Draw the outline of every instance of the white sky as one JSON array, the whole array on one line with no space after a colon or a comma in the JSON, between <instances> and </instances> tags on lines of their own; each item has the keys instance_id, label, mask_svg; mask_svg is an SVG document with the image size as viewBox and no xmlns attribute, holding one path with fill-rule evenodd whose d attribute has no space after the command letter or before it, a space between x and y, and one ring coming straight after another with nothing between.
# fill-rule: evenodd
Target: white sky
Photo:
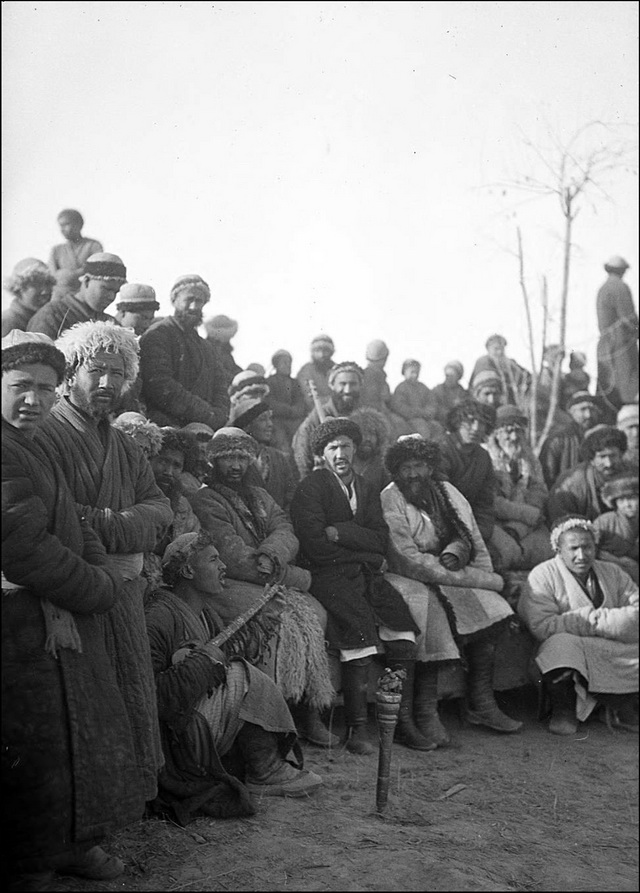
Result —
<instances>
[{"instance_id":1,"label":"white sky","mask_svg":"<svg viewBox=\"0 0 640 893\"><path fill-rule=\"evenodd\" d=\"M441 380L445 361L460 359L468 374L488 335L498 330L507 337L509 354L530 367L515 249L515 220L522 226L538 334L540 277L547 274L552 313L560 292L562 218L552 197L514 207L526 195L486 189L489 184L536 172L522 135L543 149L549 145L549 129L564 141L594 118L625 126L624 135L636 140L638 99L638 4L632 2L2 2L3 278L25 256L47 259L51 246L61 241L56 216L63 207L78 207L85 219L84 232L124 259L130 280L154 285L164 313L171 312L167 294L178 275L197 272L209 282L213 295L205 315L224 313L240 321L234 351L240 366L256 360L267 366L274 349L285 347L294 354L294 372L308 359L310 338L323 331L334 337L337 359L363 362L366 342L383 337L391 350L387 371L392 388L400 379L401 362L410 355L423 363L422 378L431 387ZM638 170L618 170L605 184L612 202L594 193L595 209L585 204L575 223L567 347L586 351L595 387L595 294L605 275L602 264L612 254L622 254L632 266L625 278L638 298ZM557 339L557 321L551 320L551 341Z\"/></svg>"}]
</instances>

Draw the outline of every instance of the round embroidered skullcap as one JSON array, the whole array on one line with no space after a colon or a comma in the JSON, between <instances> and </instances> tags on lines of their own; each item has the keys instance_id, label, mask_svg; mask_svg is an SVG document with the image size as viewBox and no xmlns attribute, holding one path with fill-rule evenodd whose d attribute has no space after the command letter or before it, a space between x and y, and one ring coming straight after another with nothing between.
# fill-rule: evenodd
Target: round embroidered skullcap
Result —
<instances>
[{"instance_id":1,"label":"round embroidered skullcap","mask_svg":"<svg viewBox=\"0 0 640 893\"><path fill-rule=\"evenodd\" d=\"M331 388L338 374L347 372L350 373L356 373L362 385L364 378L364 373L361 367L357 363L349 361L344 361L333 366L330 371L328 377L328 383Z\"/></svg>"},{"instance_id":2,"label":"round embroidered skullcap","mask_svg":"<svg viewBox=\"0 0 640 893\"><path fill-rule=\"evenodd\" d=\"M59 385L64 378L66 363L64 354L57 349L53 340L43 333L33 332L27 332L17 329L12 329L2 340L2 374L24 365L42 364L50 366L56 374Z\"/></svg>"},{"instance_id":3,"label":"round embroidered skullcap","mask_svg":"<svg viewBox=\"0 0 640 893\"><path fill-rule=\"evenodd\" d=\"M341 436L349 437L354 443L356 447L360 444L362 438L360 429L358 425L350 419L346 417L329 418L320 424L313 432L311 438L311 445L314 455L322 456L325 448L329 443Z\"/></svg>"},{"instance_id":4,"label":"round embroidered skullcap","mask_svg":"<svg viewBox=\"0 0 640 893\"><path fill-rule=\"evenodd\" d=\"M586 517L575 515L564 515L557 519L552 526L550 533L550 544L553 551L557 553L560 547L560 539L563 534L572 530L584 530L590 533L595 541L596 535L593 525Z\"/></svg>"},{"instance_id":5,"label":"round embroidered skullcap","mask_svg":"<svg viewBox=\"0 0 640 893\"><path fill-rule=\"evenodd\" d=\"M202 277L197 274L187 274L182 276L178 277L171 289L170 294L170 300L173 303L180 292L187 288L193 289L203 295L208 302L211 295L209 286Z\"/></svg>"}]
</instances>

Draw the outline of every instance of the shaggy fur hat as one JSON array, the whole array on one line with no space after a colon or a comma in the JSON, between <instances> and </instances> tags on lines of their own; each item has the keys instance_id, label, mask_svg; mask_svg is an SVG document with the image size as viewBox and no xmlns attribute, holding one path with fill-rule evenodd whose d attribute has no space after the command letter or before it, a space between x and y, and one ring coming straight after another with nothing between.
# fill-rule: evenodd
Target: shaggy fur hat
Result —
<instances>
[{"instance_id":1,"label":"shaggy fur hat","mask_svg":"<svg viewBox=\"0 0 640 893\"><path fill-rule=\"evenodd\" d=\"M384 452L388 443L391 433L391 426L384 414L372 407L363 407L354 411L349 417L354 422L358 425L363 439L366 434L372 434L376 437L379 447L380 452Z\"/></svg>"},{"instance_id":2,"label":"shaggy fur hat","mask_svg":"<svg viewBox=\"0 0 640 893\"><path fill-rule=\"evenodd\" d=\"M454 432L458 430L462 421L468 418L477 418L485 424L488 434L495 427L496 415L496 411L494 407L482 403L472 398L468 398L455 406L450 410L447 416L447 426L448 430Z\"/></svg>"},{"instance_id":3,"label":"shaggy fur hat","mask_svg":"<svg viewBox=\"0 0 640 893\"><path fill-rule=\"evenodd\" d=\"M356 362L346 361L334 365L331 369L328 376L328 381L329 387L332 387L336 377L341 373L346 372L355 372L358 376L361 384L363 383L364 377L364 373L361 367Z\"/></svg>"},{"instance_id":4,"label":"shaggy fur hat","mask_svg":"<svg viewBox=\"0 0 640 893\"><path fill-rule=\"evenodd\" d=\"M137 377L139 366L139 349L137 339L133 331L111 322L99 321L89 321L76 324L64 332L55 344L64 353L67 363L67 378L70 378L80 364L89 361L100 351L120 355L124 362L124 372L125 382L123 388L123 393L129 389Z\"/></svg>"},{"instance_id":5,"label":"shaggy fur hat","mask_svg":"<svg viewBox=\"0 0 640 893\"><path fill-rule=\"evenodd\" d=\"M208 302L211 295L209 286L199 274L186 274L177 279L171 289L170 294L171 303L173 303L180 292L187 288L194 289L204 295Z\"/></svg>"},{"instance_id":6,"label":"shaggy fur hat","mask_svg":"<svg viewBox=\"0 0 640 893\"><path fill-rule=\"evenodd\" d=\"M161 453L166 450L171 450L183 453L185 466L190 465L197 461L200 454L198 443L194 434L183 429L176 429L168 426L160 429L161 443L158 453Z\"/></svg>"},{"instance_id":7,"label":"shaggy fur hat","mask_svg":"<svg viewBox=\"0 0 640 893\"><path fill-rule=\"evenodd\" d=\"M50 366L56 374L58 386L64 379L66 362L64 354L57 349L53 341L45 333L25 332L14 328L9 334L2 338L2 373L15 369L24 365L41 364Z\"/></svg>"},{"instance_id":8,"label":"shaggy fur hat","mask_svg":"<svg viewBox=\"0 0 640 893\"><path fill-rule=\"evenodd\" d=\"M252 461L257 457L259 450L258 445L254 438L238 427L227 426L216 431L212 439L206 446L207 460L212 463L215 459L229 456L236 453L240 453Z\"/></svg>"},{"instance_id":9,"label":"shaggy fur hat","mask_svg":"<svg viewBox=\"0 0 640 893\"><path fill-rule=\"evenodd\" d=\"M360 444L362 438L360 429L356 423L349 418L345 417L332 417L323 422L313 431L311 439L311 445L313 454L321 457L327 444L331 442L340 436L346 436L353 440L356 447Z\"/></svg>"},{"instance_id":10,"label":"shaggy fur hat","mask_svg":"<svg viewBox=\"0 0 640 893\"><path fill-rule=\"evenodd\" d=\"M385 455L385 465L393 480L397 479L400 467L404 462L413 460L425 462L434 472L438 469L441 459L441 452L437 442L425 440L418 434L400 436L396 443L390 446Z\"/></svg>"},{"instance_id":11,"label":"shaggy fur hat","mask_svg":"<svg viewBox=\"0 0 640 893\"><path fill-rule=\"evenodd\" d=\"M623 454L627 448L627 438L625 433L617 428L609 425L600 424L592 428L585 434L582 446L582 452L587 459L593 459L596 453L610 447L617 447Z\"/></svg>"},{"instance_id":12,"label":"shaggy fur hat","mask_svg":"<svg viewBox=\"0 0 640 893\"><path fill-rule=\"evenodd\" d=\"M639 496L639 479L638 475L621 474L615 477L605 483L600 492L603 500L607 506L614 509L616 500L625 496Z\"/></svg>"},{"instance_id":13,"label":"shaggy fur hat","mask_svg":"<svg viewBox=\"0 0 640 893\"><path fill-rule=\"evenodd\" d=\"M238 322L225 315L221 314L208 319L203 323L208 337L214 340L224 342L229 342L236 334L238 330Z\"/></svg>"},{"instance_id":14,"label":"shaggy fur hat","mask_svg":"<svg viewBox=\"0 0 640 893\"><path fill-rule=\"evenodd\" d=\"M637 402L632 404L626 404L622 406L617 415L616 424L618 428L624 431L627 427L639 425L639 407Z\"/></svg>"},{"instance_id":15,"label":"shaggy fur hat","mask_svg":"<svg viewBox=\"0 0 640 893\"><path fill-rule=\"evenodd\" d=\"M50 271L45 263L35 258L27 258L18 262L14 267L10 277L5 280L4 286L6 290L15 296L19 296L22 291L29 286L33 286L40 287L47 286L52 290L56 282L56 278Z\"/></svg>"},{"instance_id":16,"label":"shaggy fur hat","mask_svg":"<svg viewBox=\"0 0 640 893\"><path fill-rule=\"evenodd\" d=\"M128 412L120 415L112 422L112 427L123 431L135 440L149 459L155 456L160 452L163 437L162 428L137 413Z\"/></svg>"},{"instance_id":17,"label":"shaggy fur hat","mask_svg":"<svg viewBox=\"0 0 640 893\"><path fill-rule=\"evenodd\" d=\"M577 405L585 403L589 403L597 407L597 399L587 391L581 390L573 393L567 401L566 406L567 410Z\"/></svg>"}]
</instances>

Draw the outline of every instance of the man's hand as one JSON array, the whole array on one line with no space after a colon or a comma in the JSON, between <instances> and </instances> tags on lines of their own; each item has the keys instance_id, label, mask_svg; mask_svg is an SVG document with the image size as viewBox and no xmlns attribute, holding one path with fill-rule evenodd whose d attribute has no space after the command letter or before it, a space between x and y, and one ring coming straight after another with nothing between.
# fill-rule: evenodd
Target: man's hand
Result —
<instances>
[{"instance_id":1,"label":"man's hand","mask_svg":"<svg viewBox=\"0 0 640 893\"><path fill-rule=\"evenodd\" d=\"M327 526L325 529L325 533L329 541L334 543L338 543L339 536L337 528L333 526Z\"/></svg>"},{"instance_id":2,"label":"man's hand","mask_svg":"<svg viewBox=\"0 0 640 893\"><path fill-rule=\"evenodd\" d=\"M224 654L220 648L211 642L208 642L200 647L214 663L218 664L227 665L227 660Z\"/></svg>"},{"instance_id":3,"label":"man's hand","mask_svg":"<svg viewBox=\"0 0 640 893\"><path fill-rule=\"evenodd\" d=\"M275 566L273 560L268 556L264 554L259 554L257 559L257 563L258 571L263 574L269 576L273 574L275 570Z\"/></svg>"}]
</instances>

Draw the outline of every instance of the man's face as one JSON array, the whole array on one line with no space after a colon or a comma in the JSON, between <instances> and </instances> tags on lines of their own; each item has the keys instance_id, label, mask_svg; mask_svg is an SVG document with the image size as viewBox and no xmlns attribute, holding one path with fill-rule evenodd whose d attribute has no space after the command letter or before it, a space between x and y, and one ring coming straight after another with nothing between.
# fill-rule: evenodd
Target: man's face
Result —
<instances>
[{"instance_id":1,"label":"man's face","mask_svg":"<svg viewBox=\"0 0 640 893\"><path fill-rule=\"evenodd\" d=\"M445 367L445 381L448 385L452 386L458 383L461 377L456 370L451 367Z\"/></svg>"},{"instance_id":2,"label":"man's face","mask_svg":"<svg viewBox=\"0 0 640 893\"><path fill-rule=\"evenodd\" d=\"M66 215L61 215L58 219L58 223L62 234L65 239L71 241L76 241L80 236L82 228L79 221Z\"/></svg>"},{"instance_id":3,"label":"man's face","mask_svg":"<svg viewBox=\"0 0 640 893\"><path fill-rule=\"evenodd\" d=\"M174 312L174 316L183 328L188 329L195 329L202 323L203 317L203 309L209 300L200 288L187 286L179 292L173 300Z\"/></svg>"},{"instance_id":4,"label":"man's face","mask_svg":"<svg viewBox=\"0 0 640 893\"><path fill-rule=\"evenodd\" d=\"M52 367L43 363L28 364L2 373L2 416L6 422L31 437L38 426L45 420L54 404L56 397L57 376Z\"/></svg>"},{"instance_id":5,"label":"man's face","mask_svg":"<svg viewBox=\"0 0 640 893\"><path fill-rule=\"evenodd\" d=\"M459 426L457 433L462 444L480 444L485 440L486 434L486 425L482 420L476 417L467 417L462 420Z\"/></svg>"},{"instance_id":6,"label":"man's face","mask_svg":"<svg viewBox=\"0 0 640 893\"><path fill-rule=\"evenodd\" d=\"M410 366L405 369L404 375L405 381L417 381L419 377L420 372L420 368L416 366Z\"/></svg>"},{"instance_id":7,"label":"man's face","mask_svg":"<svg viewBox=\"0 0 640 893\"><path fill-rule=\"evenodd\" d=\"M235 452L225 456L216 458L215 463L218 473L223 483L229 486L236 487L240 485L251 463L251 459L244 453Z\"/></svg>"},{"instance_id":8,"label":"man's face","mask_svg":"<svg viewBox=\"0 0 640 893\"><path fill-rule=\"evenodd\" d=\"M323 345L316 345L311 348L311 357L313 362L323 365L327 363L332 357L334 352L329 345L321 344Z\"/></svg>"},{"instance_id":9,"label":"man's face","mask_svg":"<svg viewBox=\"0 0 640 893\"><path fill-rule=\"evenodd\" d=\"M362 459L368 459L377 455L379 451L379 444L377 435L374 432L364 431L362 435L362 439L360 444L356 450L356 455Z\"/></svg>"},{"instance_id":10,"label":"man's face","mask_svg":"<svg viewBox=\"0 0 640 893\"><path fill-rule=\"evenodd\" d=\"M274 428L273 421L273 411L268 409L250 423L246 430L256 440L260 443L267 445L271 443Z\"/></svg>"},{"instance_id":11,"label":"man's face","mask_svg":"<svg viewBox=\"0 0 640 893\"><path fill-rule=\"evenodd\" d=\"M157 484L167 496L167 491L173 491L175 484L183 470L184 466L184 455L182 451L170 449L162 449L160 453L151 459L151 465Z\"/></svg>"},{"instance_id":12,"label":"man's face","mask_svg":"<svg viewBox=\"0 0 640 893\"><path fill-rule=\"evenodd\" d=\"M502 402L502 389L497 383L490 383L476 390L475 397L478 402L488 405L496 407L500 406Z\"/></svg>"},{"instance_id":13,"label":"man's face","mask_svg":"<svg viewBox=\"0 0 640 893\"><path fill-rule=\"evenodd\" d=\"M509 455L513 456L521 452L524 441L524 432L522 428L517 425L507 425L496 430L495 434L498 444L503 451Z\"/></svg>"},{"instance_id":14,"label":"man's face","mask_svg":"<svg viewBox=\"0 0 640 893\"><path fill-rule=\"evenodd\" d=\"M610 446L596 452L592 460L592 465L602 478L609 479L622 470L623 461L621 451L618 447Z\"/></svg>"},{"instance_id":15,"label":"man's face","mask_svg":"<svg viewBox=\"0 0 640 893\"><path fill-rule=\"evenodd\" d=\"M274 364L274 368L278 374L289 376L291 375L292 365L292 361L290 357L286 356L281 356L276 359Z\"/></svg>"},{"instance_id":16,"label":"man's face","mask_svg":"<svg viewBox=\"0 0 640 893\"><path fill-rule=\"evenodd\" d=\"M116 280L105 280L93 278L88 276L83 277L80 292L80 296L84 303L96 312L104 312L109 305L114 301L120 289L123 282Z\"/></svg>"},{"instance_id":17,"label":"man's face","mask_svg":"<svg viewBox=\"0 0 640 893\"><path fill-rule=\"evenodd\" d=\"M492 360L499 361L503 359L505 355L505 346L502 342L498 341L491 341L487 346L487 351L488 355Z\"/></svg>"},{"instance_id":18,"label":"man's face","mask_svg":"<svg viewBox=\"0 0 640 893\"><path fill-rule=\"evenodd\" d=\"M35 313L51 299L52 293L52 286L49 284L38 285L32 284L23 288L20 293L20 303L25 307Z\"/></svg>"},{"instance_id":19,"label":"man's face","mask_svg":"<svg viewBox=\"0 0 640 893\"><path fill-rule=\"evenodd\" d=\"M401 464L398 470L398 481L403 491L411 498L417 499L421 495L424 483L431 479L431 470L428 464L422 460L412 459L406 461Z\"/></svg>"},{"instance_id":20,"label":"man's face","mask_svg":"<svg viewBox=\"0 0 640 893\"><path fill-rule=\"evenodd\" d=\"M354 372L340 372L335 378L331 387L334 403L339 413L348 415L355 409L360 399L361 387L360 378L358 374Z\"/></svg>"},{"instance_id":21,"label":"man's face","mask_svg":"<svg viewBox=\"0 0 640 893\"><path fill-rule=\"evenodd\" d=\"M576 404L570 407L568 411L572 418L582 429L585 432L594 426L596 421L596 407L590 402L586 402Z\"/></svg>"},{"instance_id":22,"label":"man's face","mask_svg":"<svg viewBox=\"0 0 640 893\"><path fill-rule=\"evenodd\" d=\"M586 577L593 564L596 554L596 547L593 536L587 530L574 529L562 534L559 543L559 554L562 560L570 571L580 577Z\"/></svg>"},{"instance_id":23,"label":"man's face","mask_svg":"<svg viewBox=\"0 0 640 893\"><path fill-rule=\"evenodd\" d=\"M132 328L137 336L142 335L147 330L154 320L155 310L145 310L137 311L123 310L118 315L118 320L123 327Z\"/></svg>"},{"instance_id":24,"label":"man's face","mask_svg":"<svg viewBox=\"0 0 640 893\"><path fill-rule=\"evenodd\" d=\"M627 496L620 497L616 500L615 509L624 517L631 520L638 519L640 500L637 495L625 495Z\"/></svg>"},{"instance_id":25,"label":"man's face","mask_svg":"<svg viewBox=\"0 0 640 893\"><path fill-rule=\"evenodd\" d=\"M72 403L96 420L108 417L120 396L125 382L124 363L122 356L104 351L100 351L79 365L69 382L69 395Z\"/></svg>"},{"instance_id":26,"label":"man's face","mask_svg":"<svg viewBox=\"0 0 640 893\"><path fill-rule=\"evenodd\" d=\"M631 450L634 449L638 449L639 439L639 433L640 429L638 424L631 424L633 425L628 425L622 429L626 435L627 439L627 449Z\"/></svg>"},{"instance_id":27,"label":"man's face","mask_svg":"<svg viewBox=\"0 0 640 893\"><path fill-rule=\"evenodd\" d=\"M352 439L344 435L342 435L327 444L323 452L326 467L335 473L338 477L349 480L352 477L353 471L352 465L355 452L355 445Z\"/></svg>"},{"instance_id":28,"label":"man's face","mask_svg":"<svg viewBox=\"0 0 640 893\"><path fill-rule=\"evenodd\" d=\"M208 545L196 553L188 562L192 573L191 584L199 593L211 596L218 596L224 589L226 565L222 561L216 548L212 545Z\"/></svg>"}]
</instances>

